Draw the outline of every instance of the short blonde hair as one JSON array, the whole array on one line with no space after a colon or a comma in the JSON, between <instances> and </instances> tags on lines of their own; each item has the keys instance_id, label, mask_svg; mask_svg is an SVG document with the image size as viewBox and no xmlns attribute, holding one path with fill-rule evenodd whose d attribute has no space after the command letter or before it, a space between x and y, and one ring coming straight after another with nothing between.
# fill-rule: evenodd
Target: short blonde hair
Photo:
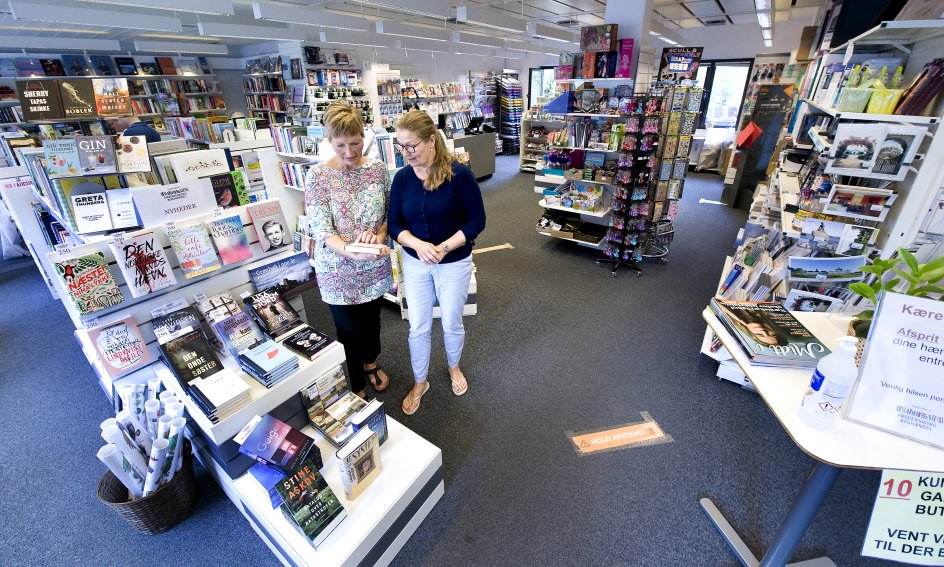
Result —
<instances>
[{"instance_id":1,"label":"short blonde hair","mask_svg":"<svg viewBox=\"0 0 944 567\"><path fill-rule=\"evenodd\" d=\"M443 139L439 134L433 120L426 112L419 110L411 110L398 119L395 125L397 130L407 130L423 141L432 139L434 144L434 151L435 155L427 179L423 181L425 190L436 190L444 183L452 179L453 175L452 164L455 158L453 154L448 149Z\"/></svg>"},{"instance_id":2,"label":"short blonde hair","mask_svg":"<svg viewBox=\"0 0 944 567\"><path fill-rule=\"evenodd\" d=\"M354 108L346 102L340 101L329 104L323 118L323 123L328 141L337 136L364 136L364 127L360 111Z\"/></svg>"}]
</instances>

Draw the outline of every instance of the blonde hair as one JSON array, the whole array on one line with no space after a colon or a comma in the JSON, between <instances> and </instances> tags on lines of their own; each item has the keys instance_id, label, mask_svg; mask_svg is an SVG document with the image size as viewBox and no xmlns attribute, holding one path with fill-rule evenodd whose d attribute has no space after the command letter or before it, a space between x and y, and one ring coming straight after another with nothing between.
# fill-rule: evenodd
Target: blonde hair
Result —
<instances>
[{"instance_id":1,"label":"blonde hair","mask_svg":"<svg viewBox=\"0 0 944 567\"><path fill-rule=\"evenodd\" d=\"M449 151L430 116L423 111L417 110L411 110L398 119L396 123L396 130L407 130L423 141L433 139L435 155L427 179L423 181L424 188L428 190L438 189L444 183L452 179L453 175L452 164L455 158L453 153Z\"/></svg>"},{"instance_id":2,"label":"blonde hair","mask_svg":"<svg viewBox=\"0 0 944 567\"><path fill-rule=\"evenodd\" d=\"M347 103L342 101L330 103L323 117L323 125L329 141L334 137L339 136L359 136L363 137L364 126L361 117L360 111L354 108Z\"/></svg>"}]
</instances>

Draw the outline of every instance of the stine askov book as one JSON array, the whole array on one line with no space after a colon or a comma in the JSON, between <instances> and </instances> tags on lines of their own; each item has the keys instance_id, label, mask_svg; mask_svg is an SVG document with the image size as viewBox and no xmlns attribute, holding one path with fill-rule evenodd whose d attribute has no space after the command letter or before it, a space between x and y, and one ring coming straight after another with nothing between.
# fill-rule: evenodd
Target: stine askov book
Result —
<instances>
[{"instance_id":1,"label":"stine askov book","mask_svg":"<svg viewBox=\"0 0 944 567\"><path fill-rule=\"evenodd\" d=\"M228 265L253 257L242 221L238 215L209 221L207 224L221 259L223 265Z\"/></svg>"},{"instance_id":2,"label":"stine askov book","mask_svg":"<svg viewBox=\"0 0 944 567\"><path fill-rule=\"evenodd\" d=\"M89 341L93 344L106 373L114 379L153 362L151 354L133 318L129 316L114 323L89 330L88 335Z\"/></svg>"},{"instance_id":3,"label":"stine askov book","mask_svg":"<svg viewBox=\"0 0 944 567\"><path fill-rule=\"evenodd\" d=\"M265 265L249 270L249 274L256 290L261 290L273 288L285 299L289 299L298 295L305 290L314 288L316 284L315 272L309 261L307 253L300 252L288 257L275 260Z\"/></svg>"},{"instance_id":4,"label":"stine askov book","mask_svg":"<svg viewBox=\"0 0 944 567\"><path fill-rule=\"evenodd\" d=\"M343 506L319 471L315 463L309 458L275 484L275 488L282 500L282 509L285 515L312 544L317 548L346 516Z\"/></svg>"},{"instance_id":5,"label":"stine askov book","mask_svg":"<svg viewBox=\"0 0 944 567\"><path fill-rule=\"evenodd\" d=\"M58 260L54 264L57 273L63 282L70 299L81 315L87 315L122 303L124 299L108 267L108 264L102 252L95 252L87 255Z\"/></svg>"},{"instance_id":6,"label":"stine askov book","mask_svg":"<svg viewBox=\"0 0 944 567\"><path fill-rule=\"evenodd\" d=\"M162 245L153 232L147 232L134 236L127 237L123 241L110 243L113 254L125 278L133 297L140 297L147 294L176 285L176 279L170 264L164 252Z\"/></svg>"},{"instance_id":7,"label":"stine askov book","mask_svg":"<svg viewBox=\"0 0 944 567\"><path fill-rule=\"evenodd\" d=\"M206 226L202 224L197 224L168 230L167 235L178 259L179 266L183 273L185 280L212 272L221 268L221 264L216 254Z\"/></svg>"}]
</instances>

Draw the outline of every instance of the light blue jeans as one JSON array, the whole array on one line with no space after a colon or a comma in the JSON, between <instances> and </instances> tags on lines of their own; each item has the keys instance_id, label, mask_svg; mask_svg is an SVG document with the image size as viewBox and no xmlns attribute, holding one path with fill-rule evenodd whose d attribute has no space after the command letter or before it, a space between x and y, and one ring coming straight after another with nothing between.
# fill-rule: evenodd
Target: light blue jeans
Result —
<instances>
[{"instance_id":1,"label":"light blue jeans","mask_svg":"<svg viewBox=\"0 0 944 567\"><path fill-rule=\"evenodd\" d=\"M472 271L472 256L452 263L429 265L403 252L404 293L407 304L410 327L408 340L415 382L420 383L427 381L431 351L431 334L434 304L439 303L447 361L451 368L458 367L464 343L463 308L467 298Z\"/></svg>"}]
</instances>

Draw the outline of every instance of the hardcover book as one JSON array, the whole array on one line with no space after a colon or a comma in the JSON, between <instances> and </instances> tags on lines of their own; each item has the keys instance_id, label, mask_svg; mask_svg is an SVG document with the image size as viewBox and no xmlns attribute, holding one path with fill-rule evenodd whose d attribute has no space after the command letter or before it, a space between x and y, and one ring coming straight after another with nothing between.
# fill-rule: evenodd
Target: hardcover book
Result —
<instances>
[{"instance_id":1,"label":"hardcover book","mask_svg":"<svg viewBox=\"0 0 944 567\"><path fill-rule=\"evenodd\" d=\"M154 361L133 317L129 316L110 324L88 330L88 337L95 349L106 373L113 378L117 378L149 364Z\"/></svg>"},{"instance_id":2,"label":"hardcover book","mask_svg":"<svg viewBox=\"0 0 944 567\"><path fill-rule=\"evenodd\" d=\"M197 313L192 306L188 305L183 299L167 305L152 312L152 324L155 335L159 343L164 343L178 335L194 330L200 330L201 326Z\"/></svg>"},{"instance_id":3,"label":"hardcover book","mask_svg":"<svg viewBox=\"0 0 944 567\"><path fill-rule=\"evenodd\" d=\"M208 176L218 206L225 208L235 207L249 203L249 198L244 179L241 171L231 171L229 172Z\"/></svg>"},{"instance_id":4,"label":"hardcover book","mask_svg":"<svg viewBox=\"0 0 944 567\"><path fill-rule=\"evenodd\" d=\"M271 200L261 203L250 205L247 209L258 237L263 252L288 246L292 243L291 234L279 201Z\"/></svg>"},{"instance_id":5,"label":"hardcover book","mask_svg":"<svg viewBox=\"0 0 944 567\"><path fill-rule=\"evenodd\" d=\"M118 69L118 74L123 75L136 75L138 74L134 59L131 57L119 57L114 57L114 61Z\"/></svg>"},{"instance_id":6,"label":"hardcover book","mask_svg":"<svg viewBox=\"0 0 944 567\"><path fill-rule=\"evenodd\" d=\"M92 79L62 79L58 81L63 115L68 118L94 117L98 113Z\"/></svg>"},{"instance_id":7,"label":"hardcover book","mask_svg":"<svg viewBox=\"0 0 944 567\"><path fill-rule=\"evenodd\" d=\"M329 345L335 341L333 339L307 326L305 326L282 341L282 344L302 357L312 361L322 354Z\"/></svg>"},{"instance_id":8,"label":"hardcover book","mask_svg":"<svg viewBox=\"0 0 944 567\"><path fill-rule=\"evenodd\" d=\"M79 157L77 143L74 138L66 138L58 140L44 140L43 145L45 158L46 172L51 179L74 176L80 175L79 162Z\"/></svg>"},{"instance_id":9,"label":"hardcover book","mask_svg":"<svg viewBox=\"0 0 944 567\"><path fill-rule=\"evenodd\" d=\"M117 74L110 57L105 55L91 55L89 57L91 70L93 75L102 77L113 76Z\"/></svg>"},{"instance_id":10,"label":"hardcover book","mask_svg":"<svg viewBox=\"0 0 944 567\"><path fill-rule=\"evenodd\" d=\"M369 428L363 428L352 436L346 444L337 451L338 463L345 494L349 499L355 499L380 474L382 466L377 434Z\"/></svg>"},{"instance_id":11,"label":"hardcover book","mask_svg":"<svg viewBox=\"0 0 944 567\"><path fill-rule=\"evenodd\" d=\"M80 170L82 175L103 174L117 173L116 157L112 136L76 136Z\"/></svg>"},{"instance_id":12,"label":"hardcover book","mask_svg":"<svg viewBox=\"0 0 944 567\"><path fill-rule=\"evenodd\" d=\"M264 336L247 313L241 311L225 318L212 323L214 331L220 338L225 348L234 358L238 357L240 351L254 346L260 342L266 340Z\"/></svg>"},{"instance_id":13,"label":"hardcover book","mask_svg":"<svg viewBox=\"0 0 944 567\"><path fill-rule=\"evenodd\" d=\"M155 59L156 63L159 68L160 74L167 75L177 75L178 73L176 66L172 57L156 57Z\"/></svg>"},{"instance_id":14,"label":"hardcover book","mask_svg":"<svg viewBox=\"0 0 944 567\"><path fill-rule=\"evenodd\" d=\"M127 79L123 78L97 78L92 80L97 111L99 116L122 116L132 114L131 102Z\"/></svg>"},{"instance_id":15,"label":"hardcover book","mask_svg":"<svg viewBox=\"0 0 944 567\"><path fill-rule=\"evenodd\" d=\"M15 58L15 65L21 77L43 77L45 74L43 67L39 59L29 58Z\"/></svg>"},{"instance_id":16,"label":"hardcover book","mask_svg":"<svg viewBox=\"0 0 944 567\"><path fill-rule=\"evenodd\" d=\"M74 55L64 54L62 57L63 66L65 71L68 76L86 76L90 75L88 64L84 55Z\"/></svg>"},{"instance_id":17,"label":"hardcover book","mask_svg":"<svg viewBox=\"0 0 944 567\"><path fill-rule=\"evenodd\" d=\"M179 267L183 273L185 280L219 270L222 266L214 249L209 233L205 225L201 223L194 225L175 228L167 230L167 235L178 259Z\"/></svg>"},{"instance_id":18,"label":"hardcover book","mask_svg":"<svg viewBox=\"0 0 944 567\"><path fill-rule=\"evenodd\" d=\"M239 306L228 291L210 296L201 293L194 296L195 305L208 324L212 324L237 313L241 312Z\"/></svg>"},{"instance_id":19,"label":"hardcover book","mask_svg":"<svg viewBox=\"0 0 944 567\"><path fill-rule=\"evenodd\" d=\"M282 505L283 501L276 488L276 486L286 475L260 462L257 462L246 471L255 479L262 488L266 490L269 496L273 511Z\"/></svg>"},{"instance_id":20,"label":"hardcover book","mask_svg":"<svg viewBox=\"0 0 944 567\"><path fill-rule=\"evenodd\" d=\"M40 63L44 71L46 76L64 76L65 74L62 62L58 59L40 59Z\"/></svg>"},{"instance_id":21,"label":"hardcover book","mask_svg":"<svg viewBox=\"0 0 944 567\"><path fill-rule=\"evenodd\" d=\"M111 188L105 192L107 202L113 230L114 229L126 229L140 226L135 210L133 200L130 189L124 188Z\"/></svg>"},{"instance_id":22,"label":"hardcover book","mask_svg":"<svg viewBox=\"0 0 944 567\"><path fill-rule=\"evenodd\" d=\"M250 368L255 376L265 378L275 376L289 369L296 370L298 366L298 357L282 345L270 339L242 350L237 354L242 366Z\"/></svg>"},{"instance_id":23,"label":"hardcover book","mask_svg":"<svg viewBox=\"0 0 944 567\"><path fill-rule=\"evenodd\" d=\"M95 183L81 183L72 190L69 197L77 232L81 234L106 231L112 229L111 219L104 187Z\"/></svg>"},{"instance_id":24,"label":"hardcover book","mask_svg":"<svg viewBox=\"0 0 944 567\"><path fill-rule=\"evenodd\" d=\"M228 265L253 257L249 244L245 229L239 216L235 216L213 220L207 223L223 265Z\"/></svg>"},{"instance_id":25,"label":"hardcover book","mask_svg":"<svg viewBox=\"0 0 944 567\"><path fill-rule=\"evenodd\" d=\"M724 325L737 340L752 363L770 366L815 367L818 361L830 353L829 349L820 341L790 313L786 310L781 302L766 302L738 301L713 298L710 303L710 307Z\"/></svg>"},{"instance_id":26,"label":"hardcover book","mask_svg":"<svg viewBox=\"0 0 944 567\"><path fill-rule=\"evenodd\" d=\"M142 62L144 61L138 63L142 75L157 75L161 74L158 66L156 62Z\"/></svg>"},{"instance_id":27,"label":"hardcover book","mask_svg":"<svg viewBox=\"0 0 944 567\"><path fill-rule=\"evenodd\" d=\"M266 334L273 338L280 336L302 323L301 318L291 305L274 289L266 289L246 297L244 301L254 317Z\"/></svg>"},{"instance_id":28,"label":"hardcover book","mask_svg":"<svg viewBox=\"0 0 944 567\"><path fill-rule=\"evenodd\" d=\"M309 459L303 462L275 484L275 488L282 501L282 509L286 516L308 540L317 548L346 517L346 512L338 498L331 489L313 461Z\"/></svg>"},{"instance_id":29,"label":"hardcover book","mask_svg":"<svg viewBox=\"0 0 944 567\"><path fill-rule=\"evenodd\" d=\"M268 414L264 416L256 416L233 438L240 446L239 451L248 456L288 475L304 461L309 458L314 461L316 469L323 466L320 451L311 437Z\"/></svg>"},{"instance_id":30,"label":"hardcover book","mask_svg":"<svg viewBox=\"0 0 944 567\"><path fill-rule=\"evenodd\" d=\"M147 232L133 236L129 236L122 241L110 243L111 249L131 292L133 297L140 297L176 285L177 282L170 264L165 254L161 243L153 232Z\"/></svg>"},{"instance_id":31,"label":"hardcover book","mask_svg":"<svg viewBox=\"0 0 944 567\"><path fill-rule=\"evenodd\" d=\"M118 171L122 173L151 172L151 165L149 153L145 137L136 135L126 136L118 136L117 163Z\"/></svg>"},{"instance_id":32,"label":"hardcover book","mask_svg":"<svg viewBox=\"0 0 944 567\"><path fill-rule=\"evenodd\" d=\"M372 431L377 434L380 446L388 439L388 432L385 411L383 407L383 402L375 398L368 403L367 406L351 417L351 424L355 433L364 428L368 428Z\"/></svg>"},{"instance_id":33,"label":"hardcover book","mask_svg":"<svg viewBox=\"0 0 944 567\"><path fill-rule=\"evenodd\" d=\"M213 373L196 378L189 383L189 390L206 415L214 423L230 415L251 401L249 386L241 377L227 369L223 368Z\"/></svg>"},{"instance_id":34,"label":"hardcover book","mask_svg":"<svg viewBox=\"0 0 944 567\"><path fill-rule=\"evenodd\" d=\"M191 57L179 57L176 62L177 72L181 75L199 75L200 71L196 59Z\"/></svg>"},{"instance_id":35,"label":"hardcover book","mask_svg":"<svg viewBox=\"0 0 944 567\"><path fill-rule=\"evenodd\" d=\"M17 98L21 103L24 121L29 122L58 119L63 118L59 90L55 80L47 79L32 79L27 81L16 81Z\"/></svg>"},{"instance_id":36,"label":"hardcover book","mask_svg":"<svg viewBox=\"0 0 944 567\"><path fill-rule=\"evenodd\" d=\"M200 329L192 329L160 345L161 350L170 368L183 386L188 387L195 380L208 377L221 371L223 367L212 348Z\"/></svg>"},{"instance_id":37,"label":"hardcover book","mask_svg":"<svg viewBox=\"0 0 944 567\"><path fill-rule=\"evenodd\" d=\"M308 289L316 287L316 279L314 269L311 265L307 253L301 252L290 256L274 260L264 265L249 270L250 277L256 290L261 290L273 288L285 299L289 299L298 295Z\"/></svg>"},{"instance_id":38,"label":"hardcover book","mask_svg":"<svg viewBox=\"0 0 944 567\"><path fill-rule=\"evenodd\" d=\"M61 279L72 303L81 315L87 315L122 303L124 299L109 269L103 253L99 252L76 257L56 260L54 264L57 274Z\"/></svg>"},{"instance_id":39,"label":"hardcover book","mask_svg":"<svg viewBox=\"0 0 944 567\"><path fill-rule=\"evenodd\" d=\"M316 380L300 390L300 395L311 424L317 429L337 448L342 445L355 433L349 419L366 406L366 402L348 390L347 381L342 368L339 366L319 376Z\"/></svg>"}]
</instances>

